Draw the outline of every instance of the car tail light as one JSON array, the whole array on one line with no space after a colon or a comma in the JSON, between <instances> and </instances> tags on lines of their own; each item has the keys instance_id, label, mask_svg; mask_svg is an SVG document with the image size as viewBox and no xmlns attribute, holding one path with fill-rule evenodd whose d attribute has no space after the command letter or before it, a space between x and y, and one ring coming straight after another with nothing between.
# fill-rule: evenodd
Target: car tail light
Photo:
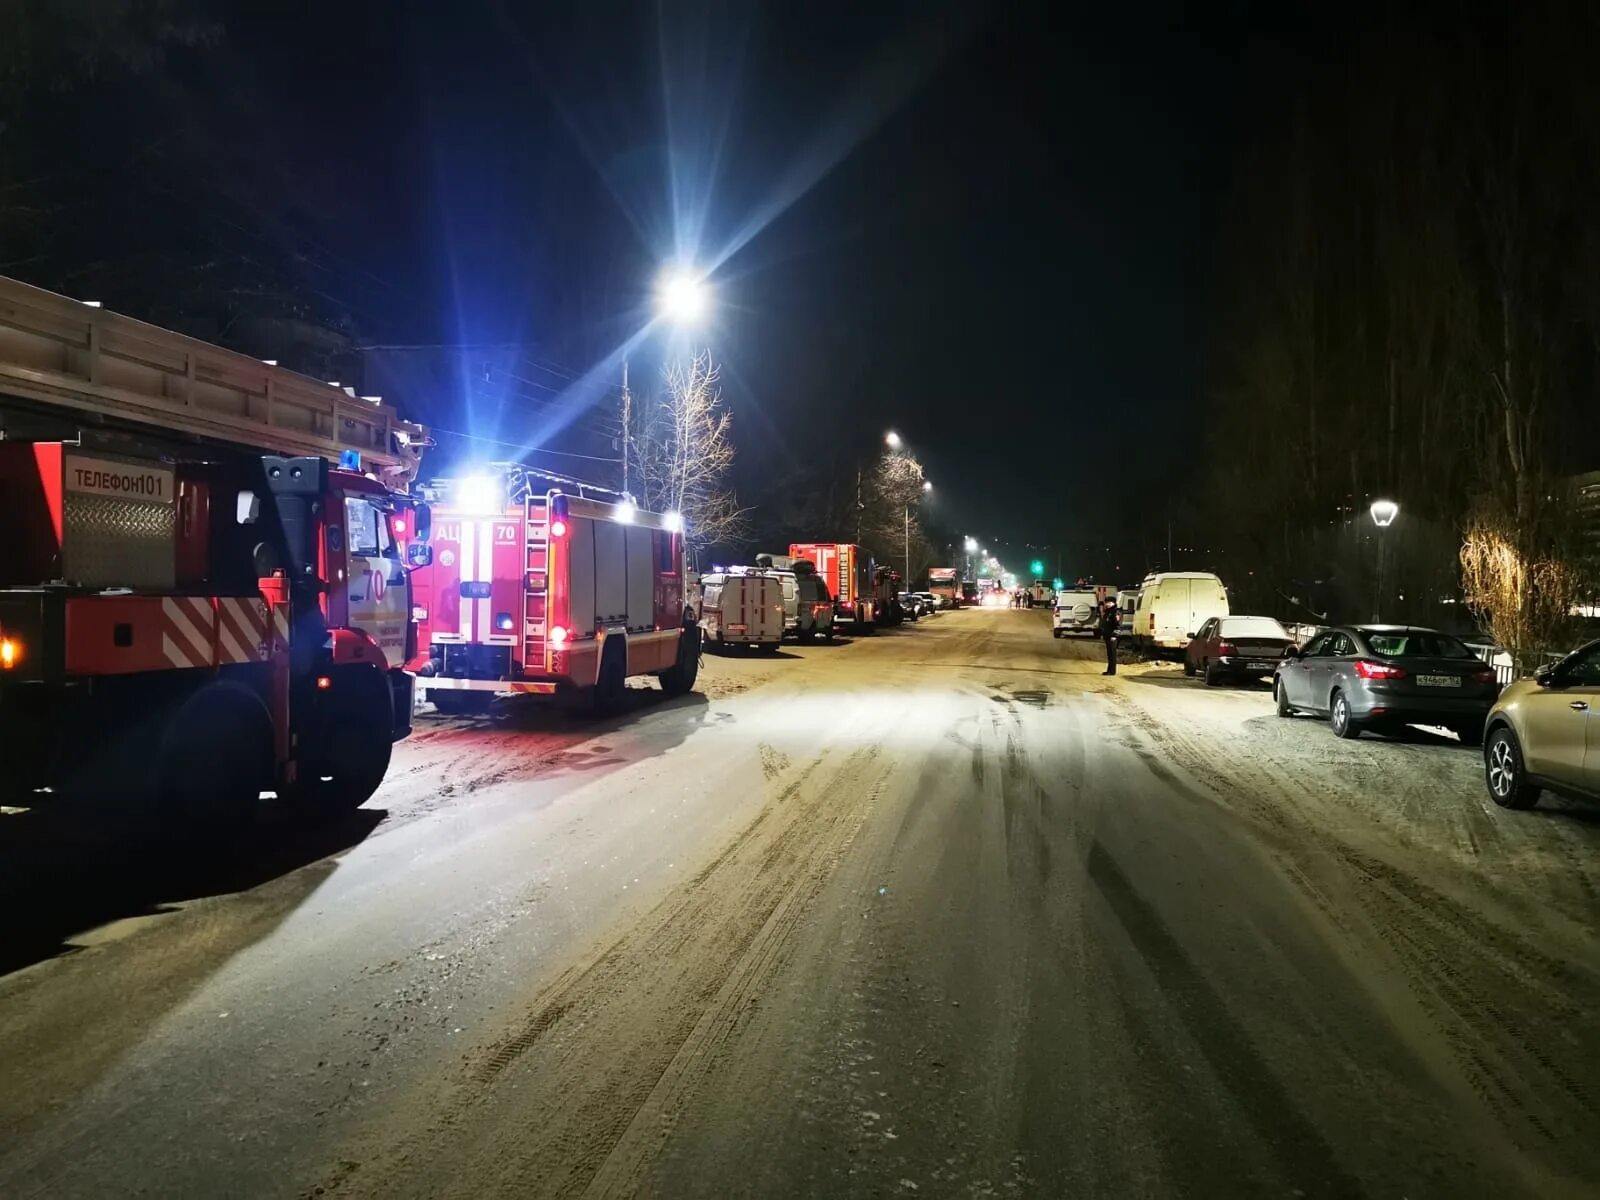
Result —
<instances>
[{"instance_id":1,"label":"car tail light","mask_svg":"<svg viewBox=\"0 0 1600 1200\"><path fill-rule=\"evenodd\" d=\"M1364 679L1375 680L1391 680L1407 678L1409 673L1405 669L1391 664L1361 660L1357 660L1354 664L1354 668L1358 676Z\"/></svg>"},{"instance_id":2,"label":"car tail light","mask_svg":"<svg viewBox=\"0 0 1600 1200\"><path fill-rule=\"evenodd\" d=\"M1473 672L1471 677L1473 682L1479 684L1487 684L1497 682L1497 675L1493 668L1482 668Z\"/></svg>"},{"instance_id":3,"label":"car tail light","mask_svg":"<svg viewBox=\"0 0 1600 1200\"><path fill-rule=\"evenodd\" d=\"M1232 642L1223 641L1218 644L1217 651L1219 655L1231 656L1237 654L1237 648Z\"/></svg>"},{"instance_id":4,"label":"car tail light","mask_svg":"<svg viewBox=\"0 0 1600 1200\"><path fill-rule=\"evenodd\" d=\"M550 500L550 513L549 534L550 538L561 538L567 535L568 529L569 506L567 496L558 494L552 496Z\"/></svg>"},{"instance_id":5,"label":"car tail light","mask_svg":"<svg viewBox=\"0 0 1600 1200\"><path fill-rule=\"evenodd\" d=\"M548 635L548 640L551 645L556 646L562 646L568 641L569 633L565 627L559 625L555 625L550 628Z\"/></svg>"}]
</instances>

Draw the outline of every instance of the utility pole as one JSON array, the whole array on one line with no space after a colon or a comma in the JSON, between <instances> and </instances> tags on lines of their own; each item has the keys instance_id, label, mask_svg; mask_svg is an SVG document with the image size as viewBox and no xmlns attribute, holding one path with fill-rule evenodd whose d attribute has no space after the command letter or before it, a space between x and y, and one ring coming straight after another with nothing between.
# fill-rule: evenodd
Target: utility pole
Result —
<instances>
[{"instance_id":1,"label":"utility pole","mask_svg":"<svg viewBox=\"0 0 1600 1200\"><path fill-rule=\"evenodd\" d=\"M905 569L904 584L905 588L909 593L911 580L909 542L909 503L905 508Z\"/></svg>"},{"instance_id":2,"label":"utility pole","mask_svg":"<svg viewBox=\"0 0 1600 1200\"><path fill-rule=\"evenodd\" d=\"M856 516L855 533L855 544L861 544L862 534L862 468L858 465L855 496L855 512Z\"/></svg>"}]
</instances>

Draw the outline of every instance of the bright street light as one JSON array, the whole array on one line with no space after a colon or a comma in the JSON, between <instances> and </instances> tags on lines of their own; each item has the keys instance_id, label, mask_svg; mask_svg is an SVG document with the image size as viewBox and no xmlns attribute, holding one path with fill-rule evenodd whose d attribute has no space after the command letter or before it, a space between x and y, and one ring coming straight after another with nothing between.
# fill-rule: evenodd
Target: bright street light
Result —
<instances>
[{"instance_id":1,"label":"bright street light","mask_svg":"<svg viewBox=\"0 0 1600 1200\"><path fill-rule=\"evenodd\" d=\"M978 543L976 539L970 536L965 538L964 548L967 553L975 553L978 549Z\"/></svg>"},{"instance_id":2,"label":"bright street light","mask_svg":"<svg viewBox=\"0 0 1600 1200\"><path fill-rule=\"evenodd\" d=\"M1381 610L1384 592L1385 554L1385 531L1395 520L1399 513L1399 505L1391 500L1381 499L1373 501L1369 509L1370 516L1379 530L1377 552L1376 590L1373 609L1373 622L1381 621Z\"/></svg>"},{"instance_id":3,"label":"bright street light","mask_svg":"<svg viewBox=\"0 0 1600 1200\"><path fill-rule=\"evenodd\" d=\"M893 450L897 450L901 448L902 440L897 432L890 430L885 437L885 442L888 447Z\"/></svg>"},{"instance_id":4,"label":"bright street light","mask_svg":"<svg viewBox=\"0 0 1600 1200\"><path fill-rule=\"evenodd\" d=\"M705 280L699 276L684 270L676 270L665 275L658 288L658 308L662 316L677 324L692 325L702 320L710 306L710 290Z\"/></svg>"},{"instance_id":5,"label":"bright street light","mask_svg":"<svg viewBox=\"0 0 1600 1200\"><path fill-rule=\"evenodd\" d=\"M924 480L923 485L924 494L933 491L933 485L931 481Z\"/></svg>"}]
</instances>

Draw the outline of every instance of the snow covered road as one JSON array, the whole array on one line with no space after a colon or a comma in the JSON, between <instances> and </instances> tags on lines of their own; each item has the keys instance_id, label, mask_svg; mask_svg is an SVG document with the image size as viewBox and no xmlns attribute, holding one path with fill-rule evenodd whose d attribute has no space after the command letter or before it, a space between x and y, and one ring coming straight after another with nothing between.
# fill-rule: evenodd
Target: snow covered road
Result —
<instances>
[{"instance_id":1,"label":"snow covered road","mask_svg":"<svg viewBox=\"0 0 1600 1200\"><path fill-rule=\"evenodd\" d=\"M275 827L229 862L179 865L0 818L10 922L0 982L0 1195L797 1195L1591 1194L1600 1183L1600 1023L1592 1003L1600 991L1600 809L1549 800L1528 814L1498 811L1484 797L1476 753L1443 736L1337 742L1319 722L1276 719L1266 690L1209 689L1162 666L1101 678L1095 643L1053 641L1042 612L962 611L856 643L707 662L704 694L670 702L645 693L627 716L595 725L538 714L511 723L431 722L403 747L370 812L316 836Z\"/></svg>"}]
</instances>

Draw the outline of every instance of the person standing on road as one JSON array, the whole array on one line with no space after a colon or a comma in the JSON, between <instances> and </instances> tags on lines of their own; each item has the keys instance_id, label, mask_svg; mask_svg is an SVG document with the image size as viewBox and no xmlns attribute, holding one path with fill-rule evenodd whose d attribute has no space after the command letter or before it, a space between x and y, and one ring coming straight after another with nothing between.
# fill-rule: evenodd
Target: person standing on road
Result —
<instances>
[{"instance_id":1,"label":"person standing on road","mask_svg":"<svg viewBox=\"0 0 1600 1200\"><path fill-rule=\"evenodd\" d=\"M1106 647L1106 668L1102 675L1113 677L1116 673L1116 656L1119 615L1117 604L1115 600L1108 597L1101 600L1097 622L1099 635Z\"/></svg>"}]
</instances>

